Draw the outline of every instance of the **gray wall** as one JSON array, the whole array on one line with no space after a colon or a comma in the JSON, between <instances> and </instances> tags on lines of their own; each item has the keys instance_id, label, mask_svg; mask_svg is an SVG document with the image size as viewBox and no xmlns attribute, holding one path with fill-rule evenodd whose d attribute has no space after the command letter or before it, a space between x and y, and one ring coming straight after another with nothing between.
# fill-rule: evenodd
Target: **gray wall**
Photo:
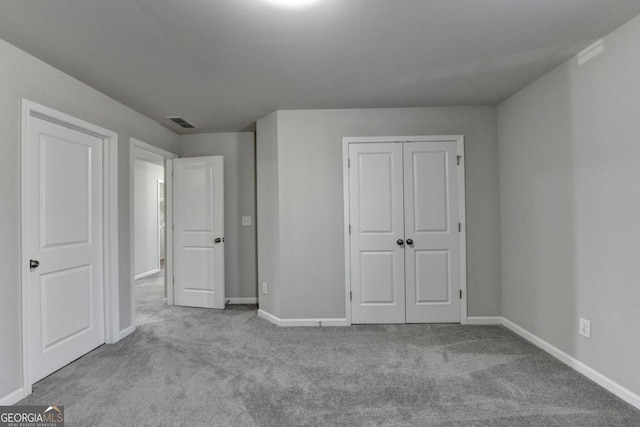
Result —
<instances>
[{"instance_id":1,"label":"gray wall","mask_svg":"<svg viewBox=\"0 0 640 427\"><path fill-rule=\"evenodd\" d=\"M640 18L636 18L604 39L605 52L579 67L574 58L502 103L498 108L502 235L503 315L507 318L636 393L640 393L640 308L640 264L638 260L640 252L640 196L640 119L640 49ZM578 335L578 317L592 320L592 335L590 340Z\"/></svg>"},{"instance_id":2,"label":"gray wall","mask_svg":"<svg viewBox=\"0 0 640 427\"><path fill-rule=\"evenodd\" d=\"M344 268L342 138L346 136L383 136L465 134L466 166L469 316L496 316L501 314L499 196L497 153L496 111L494 107L480 106L476 107L277 111L277 147L273 142L273 132L265 136L258 126L258 181L259 217L263 212L260 208L260 199L273 200L272 192L277 194L279 212L271 212L268 224L274 223L274 214L279 223L279 256L280 278L277 284L279 311L275 314L282 318L345 318L344 283ZM277 179L265 176L265 181L260 180L262 162L270 167L277 167ZM268 255L272 248L259 246L259 258ZM273 165L274 151L277 157L277 165ZM265 280L259 268L259 281Z\"/></svg>"},{"instance_id":3,"label":"gray wall","mask_svg":"<svg viewBox=\"0 0 640 427\"><path fill-rule=\"evenodd\" d=\"M255 135L252 131L243 133L215 133L181 136L180 157L224 155L225 231L225 293L227 298L238 298L257 297L256 230L255 154ZM252 216L252 226L241 226L241 216Z\"/></svg>"},{"instance_id":4,"label":"gray wall","mask_svg":"<svg viewBox=\"0 0 640 427\"><path fill-rule=\"evenodd\" d=\"M257 186L258 276L259 287L263 281L269 285L268 295L263 294L260 286L259 290L259 308L278 317L280 312L278 295L280 283L280 229L279 206L278 154L277 111L263 118L257 122L256 161Z\"/></svg>"},{"instance_id":5,"label":"gray wall","mask_svg":"<svg viewBox=\"0 0 640 427\"><path fill-rule=\"evenodd\" d=\"M134 137L156 145L169 151L178 152L178 136L147 118L5 42L0 39L0 201L0 273L0 398L21 387L20 302L20 143L21 98L25 98L114 131L119 135L118 172L120 292L120 328L124 329L131 324L130 313L130 251L129 236L133 229L129 219L129 138Z\"/></svg>"}]
</instances>

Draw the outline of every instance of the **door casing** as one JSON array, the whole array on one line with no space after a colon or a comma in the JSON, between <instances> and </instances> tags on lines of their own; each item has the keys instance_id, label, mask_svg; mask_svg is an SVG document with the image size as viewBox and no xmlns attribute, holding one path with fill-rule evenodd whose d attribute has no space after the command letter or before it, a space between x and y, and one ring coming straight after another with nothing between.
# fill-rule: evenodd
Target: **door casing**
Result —
<instances>
[{"instance_id":1,"label":"door casing","mask_svg":"<svg viewBox=\"0 0 640 427\"><path fill-rule=\"evenodd\" d=\"M351 284L350 227L350 206L349 171L349 144L376 143L432 142L456 142L460 165L458 169L459 195L459 216L462 228L459 234L460 254L460 287L462 294L460 301L460 324L467 324L467 285L466 262L466 219L465 196L465 176L464 135L431 135L429 136L399 136L377 137L343 137L343 186L344 228L345 276L345 316L348 324L352 325L351 300Z\"/></svg>"},{"instance_id":2,"label":"door casing","mask_svg":"<svg viewBox=\"0 0 640 427\"><path fill-rule=\"evenodd\" d=\"M35 117L103 139L103 279L104 287L105 343L114 343L120 340L119 319L119 276L118 253L118 230L117 153L118 137L116 133L23 98L21 102L22 109L21 120L21 238L20 261L21 316L22 374L22 393L24 398L33 392L29 372L28 301L27 283L28 267L26 216L27 206L27 191L26 180L28 172L26 155L27 151L29 117Z\"/></svg>"}]
</instances>

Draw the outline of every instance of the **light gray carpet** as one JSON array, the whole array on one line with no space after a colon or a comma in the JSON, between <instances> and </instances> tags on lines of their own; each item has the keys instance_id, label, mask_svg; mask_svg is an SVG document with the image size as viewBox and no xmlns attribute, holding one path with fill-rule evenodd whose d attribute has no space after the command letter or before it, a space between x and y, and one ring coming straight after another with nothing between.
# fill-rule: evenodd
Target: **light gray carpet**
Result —
<instances>
[{"instance_id":1,"label":"light gray carpet","mask_svg":"<svg viewBox=\"0 0 640 427\"><path fill-rule=\"evenodd\" d=\"M255 306L234 306L222 311L163 306L161 286L138 284L138 330L120 343L101 347L35 385L33 394L19 404L64 404L68 426L354 426L640 426L640 412L502 327L441 325L362 326L338 328L279 328L257 317Z\"/></svg>"}]
</instances>

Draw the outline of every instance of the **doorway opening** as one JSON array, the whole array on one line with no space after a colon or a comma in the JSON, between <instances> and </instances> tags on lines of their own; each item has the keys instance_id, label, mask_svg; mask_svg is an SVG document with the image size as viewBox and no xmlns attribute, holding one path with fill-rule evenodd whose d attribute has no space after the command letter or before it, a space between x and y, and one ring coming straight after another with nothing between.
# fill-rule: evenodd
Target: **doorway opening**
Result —
<instances>
[{"instance_id":1,"label":"doorway opening","mask_svg":"<svg viewBox=\"0 0 640 427\"><path fill-rule=\"evenodd\" d=\"M131 207L133 231L132 236L132 318L137 326L155 321L160 310L167 304L172 304L172 291L168 278L172 277L171 271L171 262L170 233L167 233L167 224L170 224L169 199L170 186L166 185L170 177L171 161L176 155L137 140L132 139L131 172Z\"/></svg>"}]
</instances>

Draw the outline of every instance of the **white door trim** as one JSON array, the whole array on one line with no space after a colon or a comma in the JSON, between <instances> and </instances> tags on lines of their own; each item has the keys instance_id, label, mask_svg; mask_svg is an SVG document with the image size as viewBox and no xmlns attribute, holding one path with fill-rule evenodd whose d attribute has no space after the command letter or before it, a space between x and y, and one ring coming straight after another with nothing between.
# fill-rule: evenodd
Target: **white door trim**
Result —
<instances>
[{"instance_id":1,"label":"white door trim","mask_svg":"<svg viewBox=\"0 0 640 427\"><path fill-rule=\"evenodd\" d=\"M29 374L29 341L27 336L28 328L27 280L28 270L26 238L27 234L26 213L27 192L26 185L27 170L26 163L28 117L35 117L103 139L103 203L104 285L105 343L116 343L119 339L119 276L118 253L118 192L117 157L118 135L111 131L23 98L21 102L22 113L21 118L21 238L20 261L21 313L22 377L24 397L32 393L32 386Z\"/></svg>"},{"instance_id":2,"label":"white door trim","mask_svg":"<svg viewBox=\"0 0 640 427\"><path fill-rule=\"evenodd\" d=\"M431 136L400 136L378 137L343 137L343 190L344 224L345 278L345 315L348 325L352 324L351 301L350 297L351 289L351 279L350 236L349 225L350 221L349 165L349 144L364 143L414 142L428 142L432 141L457 142L457 153L461 160L458 170L459 194L459 214L462 227L462 231L459 235L460 243L460 288L462 292L460 319L460 324L467 324L467 300L466 245L466 217L465 194L464 135L433 135Z\"/></svg>"},{"instance_id":3,"label":"white door trim","mask_svg":"<svg viewBox=\"0 0 640 427\"><path fill-rule=\"evenodd\" d=\"M173 216L172 207L173 199L172 172L172 160L179 157L177 154L162 149L131 137L129 163L129 170L130 178L129 183L130 213L130 265L131 316L132 322L129 333L135 331L135 274L134 205L134 160L139 159L164 166L165 198L165 229L166 235L165 269L166 301L167 305L173 305L173 280L169 279L173 277Z\"/></svg>"}]
</instances>

